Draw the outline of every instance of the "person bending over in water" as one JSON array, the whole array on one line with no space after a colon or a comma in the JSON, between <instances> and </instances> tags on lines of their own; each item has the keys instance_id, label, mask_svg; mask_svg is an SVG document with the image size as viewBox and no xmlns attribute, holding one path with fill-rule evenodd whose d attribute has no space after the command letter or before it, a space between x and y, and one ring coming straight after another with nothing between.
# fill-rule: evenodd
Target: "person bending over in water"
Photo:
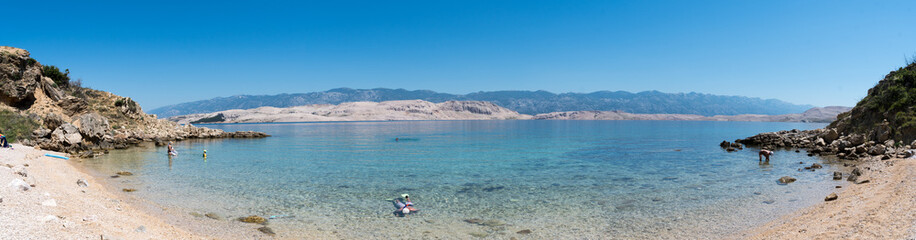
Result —
<instances>
[{"instance_id":1,"label":"person bending over in water","mask_svg":"<svg viewBox=\"0 0 916 240\"><path fill-rule=\"evenodd\" d=\"M407 216L412 211L416 212L418 210L414 208L414 204L410 201L409 196L409 195L404 194L405 202L401 202L397 199L395 199L395 203L398 208L398 210L394 213L400 215Z\"/></svg>"},{"instance_id":2,"label":"person bending over in water","mask_svg":"<svg viewBox=\"0 0 916 240\"><path fill-rule=\"evenodd\" d=\"M758 152L759 161L763 161L763 157L767 158L766 159L766 163L770 161L770 156L773 155L773 152L769 150L763 149Z\"/></svg>"}]
</instances>

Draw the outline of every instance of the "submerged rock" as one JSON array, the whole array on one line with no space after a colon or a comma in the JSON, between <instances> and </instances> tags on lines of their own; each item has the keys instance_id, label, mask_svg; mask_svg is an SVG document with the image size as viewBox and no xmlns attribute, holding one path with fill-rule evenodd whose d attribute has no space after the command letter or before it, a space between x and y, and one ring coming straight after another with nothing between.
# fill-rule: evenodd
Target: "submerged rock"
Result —
<instances>
[{"instance_id":1,"label":"submerged rock","mask_svg":"<svg viewBox=\"0 0 916 240\"><path fill-rule=\"evenodd\" d=\"M468 223L475 224L479 224L483 223L483 220L475 218L471 219L465 219L464 221Z\"/></svg>"},{"instance_id":2,"label":"submerged rock","mask_svg":"<svg viewBox=\"0 0 916 240\"><path fill-rule=\"evenodd\" d=\"M203 216L205 216L212 219L217 220L223 220L224 218L218 214L214 213L210 212L212 213L207 213Z\"/></svg>"},{"instance_id":3,"label":"submerged rock","mask_svg":"<svg viewBox=\"0 0 916 240\"><path fill-rule=\"evenodd\" d=\"M833 175L833 180L841 180L842 178L842 173L840 172L834 172Z\"/></svg>"},{"instance_id":4,"label":"submerged rock","mask_svg":"<svg viewBox=\"0 0 916 240\"><path fill-rule=\"evenodd\" d=\"M263 224L264 223L268 220L264 218L256 215L250 215L252 216L244 217L240 217L238 220L242 222L249 223Z\"/></svg>"},{"instance_id":5,"label":"submerged rock","mask_svg":"<svg viewBox=\"0 0 916 240\"><path fill-rule=\"evenodd\" d=\"M786 176L785 176L778 179L778 182L783 185L791 183L796 181L796 179L792 177Z\"/></svg>"},{"instance_id":6,"label":"submerged rock","mask_svg":"<svg viewBox=\"0 0 916 240\"><path fill-rule=\"evenodd\" d=\"M495 220L488 220L482 223L481 225L489 227L496 227L506 225L506 223L499 220Z\"/></svg>"},{"instance_id":7,"label":"submerged rock","mask_svg":"<svg viewBox=\"0 0 916 240\"><path fill-rule=\"evenodd\" d=\"M131 176L134 174L131 172L125 171L121 171L116 173L118 175L127 176Z\"/></svg>"},{"instance_id":8,"label":"submerged rock","mask_svg":"<svg viewBox=\"0 0 916 240\"><path fill-rule=\"evenodd\" d=\"M532 231L528 229L526 229L518 231L515 233L520 234L528 234L532 233Z\"/></svg>"},{"instance_id":9,"label":"submerged rock","mask_svg":"<svg viewBox=\"0 0 916 240\"><path fill-rule=\"evenodd\" d=\"M121 190L124 192L133 192L137 191L137 189L129 188L125 188Z\"/></svg>"},{"instance_id":10,"label":"submerged rock","mask_svg":"<svg viewBox=\"0 0 916 240\"><path fill-rule=\"evenodd\" d=\"M487 233L479 232L472 232L468 233L468 234L475 237L482 238L487 237L488 235Z\"/></svg>"},{"instance_id":11,"label":"submerged rock","mask_svg":"<svg viewBox=\"0 0 916 240\"><path fill-rule=\"evenodd\" d=\"M263 233L267 234L271 236L274 236L276 234L271 228L264 226L266 227L262 227L258 228L259 231Z\"/></svg>"}]
</instances>

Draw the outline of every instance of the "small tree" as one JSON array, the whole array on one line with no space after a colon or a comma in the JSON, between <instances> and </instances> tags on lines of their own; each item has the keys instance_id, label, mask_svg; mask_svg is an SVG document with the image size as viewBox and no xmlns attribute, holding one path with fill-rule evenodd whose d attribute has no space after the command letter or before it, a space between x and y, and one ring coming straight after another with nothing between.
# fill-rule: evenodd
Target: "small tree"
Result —
<instances>
[{"instance_id":1,"label":"small tree","mask_svg":"<svg viewBox=\"0 0 916 240\"><path fill-rule=\"evenodd\" d=\"M70 79L68 75L69 75L69 69L65 69L65 71L61 72L58 67L51 65L47 65L42 67L42 74L47 77L51 78L57 86L68 87Z\"/></svg>"}]
</instances>

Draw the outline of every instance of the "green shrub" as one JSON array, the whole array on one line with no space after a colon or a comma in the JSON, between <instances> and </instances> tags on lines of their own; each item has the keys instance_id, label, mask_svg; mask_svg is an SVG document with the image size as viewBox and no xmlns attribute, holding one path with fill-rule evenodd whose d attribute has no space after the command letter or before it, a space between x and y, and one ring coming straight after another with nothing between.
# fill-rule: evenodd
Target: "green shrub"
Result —
<instances>
[{"instance_id":1,"label":"green shrub","mask_svg":"<svg viewBox=\"0 0 916 240\"><path fill-rule=\"evenodd\" d=\"M208 123L221 122L225 121L225 118L223 114L221 113L211 117L199 119L199 120L191 122L193 124Z\"/></svg>"},{"instance_id":2,"label":"green shrub","mask_svg":"<svg viewBox=\"0 0 916 240\"><path fill-rule=\"evenodd\" d=\"M60 69L55 66L51 65L47 65L42 67L42 74L43 76L51 78L57 86L65 87L69 86L69 80L70 82L69 73L69 69L65 69L65 71L61 73Z\"/></svg>"},{"instance_id":3,"label":"green shrub","mask_svg":"<svg viewBox=\"0 0 916 240\"><path fill-rule=\"evenodd\" d=\"M0 110L0 130L6 137L9 142L17 142L21 140L30 138L32 132L39 127L39 124L32 119L20 115L14 112L7 110Z\"/></svg>"}]
</instances>

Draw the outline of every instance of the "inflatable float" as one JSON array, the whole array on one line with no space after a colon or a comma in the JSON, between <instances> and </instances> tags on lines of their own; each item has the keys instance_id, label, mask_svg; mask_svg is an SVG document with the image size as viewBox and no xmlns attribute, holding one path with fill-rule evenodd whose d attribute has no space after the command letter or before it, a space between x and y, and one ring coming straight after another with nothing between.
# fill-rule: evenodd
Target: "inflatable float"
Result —
<instances>
[{"instance_id":1,"label":"inflatable float","mask_svg":"<svg viewBox=\"0 0 916 240\"><path fill-rule=\"evenodd\" d=\"M57 158L63 159L65 160L69 160L69 158L64 156L57 155L51 154L45 154L44 156L52 157Z\"/></svg>"}]
</instances>

